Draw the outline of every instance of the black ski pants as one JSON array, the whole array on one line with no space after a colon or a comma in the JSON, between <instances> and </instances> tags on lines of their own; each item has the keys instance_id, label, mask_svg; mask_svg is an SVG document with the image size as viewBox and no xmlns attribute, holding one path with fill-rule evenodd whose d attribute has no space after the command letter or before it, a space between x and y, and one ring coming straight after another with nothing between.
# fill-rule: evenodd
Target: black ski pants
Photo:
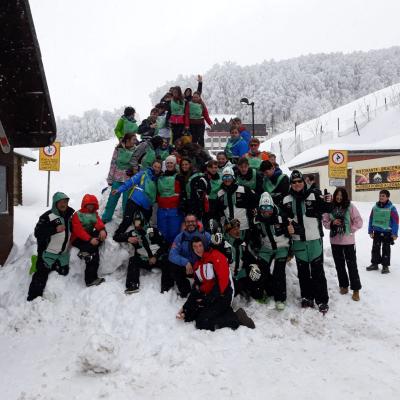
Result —
<instances>
[{"instance_id":1,"label":"black ski pants","mask_svg":"<svg viewBox=\"0 0 400 400\"><path fill-rule=\"evenodd\" d=\"M98 274L97 274L99 266L100 257L99 256L99 246L95 246L90 243L90 241L85 241L78 238L73 241L72 245L78 248L82 252L90 253L88 254L90 255L85 261L86 266L85 271L85 281L86 285L89 285L97 279L98 279Z\"/></svg>"},{"instance_id":2,"label":"black ski pants","mask_svg":"<svg viewBox=\"0 0 400 400\"><path fill-rule=\"evenodd\" d=\"M351 290L360 290L362 286L361 285L360 279L357 266L356 253L355 245L338 245L332 244L331 246L339 283L339 287L344 288L348 288L350 283ZM346 264L347 264L348 273L346 269Z\"/></svg>"},{"instance_id":3,"label":"black ski pants","mask_svg":"<svg viewBox=\"0 0 400 400\"><path fill-rule=\"evenodd\" d=\"M180 296L184 298L188 296L191 291L191 285L189 280L187 277L186 272L186 268L170 262L170 269L173 279L175 282L177 286Z\"/></svg>"},{"instance_id":4,"label":"black ski pants","mask_svg":"<svg viewBox=\"0 0 400 400\"><path fill-rule=\"evenodd\" d=\"M382 264L382 266L390 266L391 250L390 246L392 241L391 234L389 233L381 233L375 232L373 240L372 251L371 264Z\"/></svg>"},{"instance_id":5,"label":"black ski pants","mask_svg":"<svg viewBox=\"0 0 400 400\"><path fill-rule=\"evenodd\" d=\"M152 215L152 209L147 210L140 206L130 199L128 199L127 202L124 213L123 218L119 226L115 232L115 234L120 234L125 232L133 222L134 216L136 212L141 212L146 222L149 223Z\"/></svg>"},{"instance_id":6,"label":"black ski pants","mask_svg":"<svg viewBox=\"0 0 400 400\"><path fill-rule=\"evenodd\" d=\"M260 264L261 269L264 276L264 286L267 296L273 296L275 301L286 301L286 262L287 258L271 259L269 263L261 260ZM273 272L271 273L272 262L274 262Z\"/></svg>"},{"instance_id":7,"label":"black ski pants","mask_svg":"<svg viewBox=\"0 0 400 400\"><path fill-rule=\"evenodd\" d=\"M205 125L203 124L191 124L190 127L190 132L192 136L192 143L196 143L200 145L200 146L204 148L204 139Z\"/></svg>"},{"instance_id":8,"label":"black ski pants","mask_svg":"<svg viewBox=\"0 0 400 400\"><path fill-rule=\"evenodd\" d=\"M192 291L183 307L183 310L185 314L185 321L188 322L195 320L196 328L213 331L217 329L226 328L237 329L239 326L239 321L231 306L232 295L232 291L230 288L225 295L220 295L211 301L204 295L196 290Z\"/></svg>"},{"instance_id":9,"label":"black ski pants","mask_svg":"<svg viewBox=\"0 0 400 400\"><path fill-rule=\"evenodd\" d=\"M327 304L329 300L326 277L325 276L323 265L323 256L321 255L310 262L304 261L296 257L297 268L300 287L301 297L313 301L315 298L316 304Z\"/></svg>"},{"instance_id":10,"label":"black ski pants","mask_svg":"<svg viewBox=\"0 0 400 400\"><path fill-rule=\"evenodd\" d=\"M171 122L170 127L171 125L172 134L173 144L175 144L176 140L180 139L183 135L184 128L184 124L172 124Z\"/></svg>"},{"instance_id":11,"label":"black ski pants","mask_svg":"<svg viewBox=\"0 0 400 400\"><path fill-rule=\"evenodd\" d=\"M170 264L167 258L160 258L154 265L150 265L147 260L143 260L139 255L133 255L129 260L127 275L126 280L126 286L127 288L131 287L134 283L140 284L140 270L141 268L149 271L153 268L161 268L161 292L170 290L174 283L171 273L170 268Z\"/></svg>"},{"instance_id":12,"label":"black ski pants","mask_svg":"<svg viewBox=\"0 0 400 400\"><path fill-rule=\"evenodd\" d=\"M36 272L33 274L31 283L29 287L28 295L27 300L30 301L34 300L37 297L42 296L48 279L48 275L49 275L51 271L57 271L61 275L66 276L69 271L69 266L62 266L64 267L59 266L57 262L50 268L46 266L46 265L39 255L36 266Z\"/></svg>"}]
</instances>

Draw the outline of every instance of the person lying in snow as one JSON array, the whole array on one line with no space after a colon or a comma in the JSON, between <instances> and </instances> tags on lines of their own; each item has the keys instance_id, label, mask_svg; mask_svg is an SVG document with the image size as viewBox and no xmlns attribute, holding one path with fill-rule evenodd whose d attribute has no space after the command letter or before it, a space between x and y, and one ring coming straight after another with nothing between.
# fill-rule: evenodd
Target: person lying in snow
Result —
<instances>
[{"instance_id":1,"label":"person lying in snow","mask_svg":"<svg viewBox=\"0 0 400 400\"><path fill-rule=\"evenodd\" d=\"M195 325L197 329L203 329L212 331L227 327L232 329L236 329L241 325L254 329L255 327L254 323L241 308L234 312L231 305L234 294L234 290L233 286L227 258L217 250L213 249L206 251L202 239L195 236L191 242L191 247L197 258L193 267L194 277L194 283L188 299L178 313L176 318L188 322L195 321Z\"/></svg>"}]
</instances>

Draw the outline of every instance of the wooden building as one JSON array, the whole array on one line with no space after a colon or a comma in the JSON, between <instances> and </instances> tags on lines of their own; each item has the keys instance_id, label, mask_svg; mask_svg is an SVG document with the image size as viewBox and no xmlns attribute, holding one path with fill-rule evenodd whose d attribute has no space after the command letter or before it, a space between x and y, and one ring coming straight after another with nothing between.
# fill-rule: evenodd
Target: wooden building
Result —
<instances>
[{"instance_id":1,"label":"wooden building","mask_svg":"<svg viewBox=\"0 0 400 400\"><path fill-rule=\"evenodd\" d=\"M357 146L357 149L353 148L348 150L348 165L347 178L342 180L336 179L330 179L328 175L328 153L324 156L319 155L316 151L311 150L307 151L310 156L305 158L302 154L288 163L289 170L298 169L304 174L313 174L317 185L322 189L327 189L332 193L339 186L345 187L351 200L356 201L364 201L373 202L378 200L378 194L381 189L388 189L391 193L391 200L395 203L400 203L400 149L396 147L392 149L371 149L361 146Z\"/></svg>"},{"instance_id":2,"label":"wooden building","mask_svg":"<svg viewBox=\"0 0 400 400\"><path fill-rule=\"evenodd\" d=\"M13 184L13 206L23 205L23 195L22 184L23 166L29 162L33 162L37 160L33 155L29 149L14 149L13 154L14 152L14 163L13 167L14 171Z\"/></svg>"},{"instance_id":3,"label":"wooden building","mask_svg":"<svg viewBox=\"0 0 400 400\"><path fill-rule=\"evenodd\" d=\"M0 265L4 264L13 245L14 189L14 156L13 149L22 147L31 148L44 147L54 142L56 135L56 127L38 43L28 0L2 0L0 11L0 121L11 148L1 145L0 150Z\"/></svg>"}]
</instances>

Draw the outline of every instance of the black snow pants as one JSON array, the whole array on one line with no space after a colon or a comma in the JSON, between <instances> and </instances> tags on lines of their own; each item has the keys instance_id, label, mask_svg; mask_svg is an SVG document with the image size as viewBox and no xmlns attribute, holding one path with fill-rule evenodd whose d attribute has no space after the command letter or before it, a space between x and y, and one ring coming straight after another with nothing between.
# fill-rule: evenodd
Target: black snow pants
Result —
<instances>
[{"instance_id":1,"label":"black snow pants","mask_svg":"<svg viewBox=\"0 0 400 400\"><path fill-rule=\"evenodd\" d=\"M332 244L331 246L339 283L339 287L344 288L348 288L350 283L351 290L360 290L362 286L361 285L360 279L357 266L356 253L355 245L336 245ZM346 264L347 264L348 273L346 269Z\"/></svg>"},{"instance_id":2,"label":"black snow pants","mask_svg":"<svg viewBox=\"0 0 400 400\"><path fill-rule=\"evenodd\" d=\"M204 139L205 125L203 124L190 124L190 132L192 136L192 143L196 143L200 145L203 149L204 147Z\"/></svg>"},{"instance_id":3,"label":"black snow pants","mask_svg":"<svg viewBox=\"0 0 400 400\"><path fill-rule=\"evenodd\" d=\"M37 297L42 296L47 282L49 273L52 271L57 271L61 275L66 276L69 271L69 265L61 267L57 262L50 268L46 266L46 265L39 255L37 262L36 267L36 272L33 274L31 283L29 287L28 295L27 300L30 301L34 300Z\"/></svg>"},{"instance_id":4,"label":"black snow pants","mask_svg":"<svg viewBox=\"0 0 400 400\"><path fill-rule=\"evenodd\" d=\"M78 238L73 241L72 245L78 248L82 252L90 254L84 259L86 264L85 273L85 281L86 285L89 285L97 279L98 279L98 274L97 274L99 266L100 257L99 256L99 246L92 245L89 241L85 241Z\"/></svg>"},{"instance_id":5,"label":"black snow pants","mask_svg":"<svg viewBox=\"0 0 400 400\"><path fill-rule=\"evenodd\" d=\"M231 306L232 294L232 289L230 288L225 291L224 295L220 295L210 301L205 295L193 289L183 307L185 315L185 321L188 322L195 320L196 328L213 331L217 329L226 328L237 329L239 326L239 321Z\"/></svg>"},{"instance_id":6,"label":"black snow pants","mask_svg":"<svg viewBox=\"0 0 400 400\"><path fill-rule=\"evenodd\" d=\"M373 240L372 251L371 264L382 264L382 266L390 266L391 248L390 248L392 241L391 233L384 233L374 232L374 236Z\"/></svg>"}]
</instances>

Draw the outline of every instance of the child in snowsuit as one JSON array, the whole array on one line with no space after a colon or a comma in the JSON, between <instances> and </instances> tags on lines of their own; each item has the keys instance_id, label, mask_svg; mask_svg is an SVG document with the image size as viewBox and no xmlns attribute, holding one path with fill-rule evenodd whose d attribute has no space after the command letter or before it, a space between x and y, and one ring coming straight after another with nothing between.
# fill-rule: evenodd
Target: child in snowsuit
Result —
<instances>
[{"instance_id":1,"label":"child in snowsuit","mask_svg":"<svg viewBox=\"0 0 400 400\"><path fill-rule=\"evenodd\" d=\"M285 307L286 297L286 277L285 270L289 247L288 219L283 215L274 203L270 193L264 192L261 196L253 230L250 236L250 246L259 263L267 297L273 296L275 301L275 306L278 311L282 311ZM271 266L274 261L273 271L271 274Z\"/></svg>"},{"instance_id":2,"label":"child in snowsuit","mask_svg":"<svg viewBox=\"0 0 400 400\"><path fill-rule=\"evenodd\" d=\"M382 274L389 273L390 259L391 251L390 247L398 237L399 217L397 210L390 200L390 192L387 190L381 190L379 194L379 200L375 205L371 211L369 221L368 232L373 241L372 250L371 265L367 267L367 271L378 270L378 264L382 264Z\"/></svg>"},{"instance_id":3,"label":"child in snowsuit","mask_svg":"<svg viewBox=\"0 0 400 400\"><path fill-rule=\"evenodd\" d=\"M93 195L87 194L82 199L81 209L75 212L71 221L72 227L71 244L80 250L78 256L84 260L86 264L85 273L85 282L87 287L100 284L104 282L104 278L99 278L97 273L99 266L99 246L105 241L107 234L104 224L97 212L99 206L97 198Z\"/></svg>"},{"instance_id":4,"label":"child in snowsuit","mask_svg":"<svg viewBox=\"0 0 400 400\"><path fill-rule=\"evenodd\" d=\"M28 294L27 301L32 301L37 297L42 295L47 282L48 276L51 271L55 270L61 275L67 275L69 271L69 265L70 251L69 242L71 230L70 221L74 211L68 204L69 198L64 193L56 192L53 196L52 209L41 215L35 229L34 234L37 239L38 248L37 253L36 270L33 275Z\"/></svg>"}]
</instances>

